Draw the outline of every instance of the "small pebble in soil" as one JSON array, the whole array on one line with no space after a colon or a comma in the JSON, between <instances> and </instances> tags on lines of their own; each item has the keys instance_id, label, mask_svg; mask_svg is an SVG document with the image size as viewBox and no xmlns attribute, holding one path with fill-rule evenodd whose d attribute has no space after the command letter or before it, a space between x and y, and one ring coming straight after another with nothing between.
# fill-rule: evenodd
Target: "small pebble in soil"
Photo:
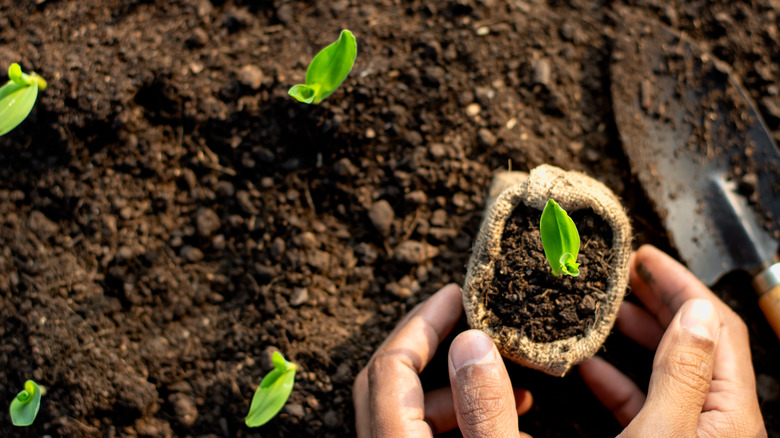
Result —
<instances>
[{"instance_id":1,"label":"small pebble in soil","mask_svg":"<svg viewBox=\"0 0 780 438\"><path fill-rule=\"evenodd\" d=\"M368 215L374 227L384 236L388 236L390 233L395 214L390 204L385 200L379 200L372 205L368 213Z\"/></svg>"},{"instance_id":2,"label":"small pebble in soil","mask_svg":"<svg viewBox=\"0 0 780 438\"><path fill-rule=\"evenodd\" d=\"M365 242L360 242L355 248L355 254L362 263L366 265L372 265L376 261L378 257L378 253L374 246L370 244Z\"/></svg>"},{"instance_id":3,"label":"small pebble in soil","mask_svg":"<svg viewBox=\"0 0 780 438\"><path fill-rule=\"evenodd\" d=\"M595 301L591 295L585 295L580 303L579 302L578 309L583 313L592 313L595 309Z\"/></svg>"},{"instance_id":4,"label":"small pebble in soil","mask_svg":"<svg viewBox=\"0 0 780 438\"><path fill-rule=\"evenodd\" d=\"M115 262L121 264L127 263L133 256L133 252L131 248L127 246L123 245L118 249L114 259Z\"/></svg>"},{"instance_id":5,"label":"small pebble in soil","mask_svg":"<svg viewBox=\"0 0 780 438\"><path fill-rule=\"evenodd\" d=\"M427 202L427 196L424 192L420 190L416 190L409 193L405 195L405 200L411 203L418 204L418 205L423 204Z\"/></svg>"},{"instance_id":6,"label":"small pebble in soil","mask_svg":"<svg viewBox=\"0 0 780 438\"><path fill-rule=\"evenodd\" d=\"M232 197L235 193L235 189L233 183L226 181L219 181L216 186L216 193L221 197Z\"/></svg>"},{"instance_id":7,"label":"small pebble in soil","mask_svg":"<svg viewBox=\"0 0 780 438\"><path fill-rule=\"evenodd\" d=\"M207 238L220 228L221 224L219 217L215 211L209 208L199 208L196 214L196 224L199 236L203 238Z\"/></svg>"},{"instance_id":8,"label":"small pebble in soil","mask_svg":"<svg viewBox=\"0 0 780 438\"><path fill-rule=\"evenodd\" d=\"M258 90L261 86L263 82L264 78L264 74L260 68L251 64L249 64L242 67L239 71L238 75L240 83L245 86L254 90Z\"/></svg>"},{"instance_id":9,"label":"small pebble in soil","mask_svg":"<svg viewBox=\"0 0 780 438\"><path fill-rule=\"evenodd\" d=\"M421 263L438 255L438 249L427 243L409 240L402 243L395 249L394 256L395 260L399 262L416 265Z\"/></svg>"},{"instance_id":10,"label":"small pebble in soil","mask_svg":"<svg viewBox=\"0 0 780 438\"><path fill-rule=\"evenodd\" d=\"M275 346L267 346L262 353L258 359L256 366L263 370L270 370L274 368L272 358L274 352L279 351L279 348ZM289 360L289 358L285 356L286 359Z\"/></svg>"},{"instance_id":11,"label":"small pebble in soil","mask_svg":"<svg viewBox=\"0 0 780 438\"><path fill-rule=\"evenodd\" d=\"M190 36L186 41L186 45L190 48L197 48L205 46L209 42L209 37L206 31L199 27L195 28Z\"/></svg>"},{"instance_id":12,"label":"small pebble in soil","mask_svg":"<svg viewBox=\"0 0 780 438\"><path fill-rule=\"evenodd\" d=\"M342 362L337 368L333 378L334 383L341 384L351 383L353 378L351 369L348 363Z\"/></svg>"},{"instance_id":13,"label":"small pebble in soil","mask_svg":"<svg viewBox=\"0 0 780 438\"><path fill-rule=\"evenodd\" d=\"M533 64L532 80L534 84L541 85L548 89L551 89L551 65L549 60L545 58L535 60Z\"/></svg>"},{"instance_id":14,"label":"small pebble in soil","mask_svg":"<svg viewBox=\"0 0 780 438\"><path fill-rule=\"evenodd\" d=\"M276 237L273 241L270 247L270 253L273 258L278 261L285 252L286 250L286 243L284 239L280 237Z\"/></svg>"},{"instance_id":15,"label":"small pebble in soil","mask_svg":"<svg viewBox=\"0 0 780 438\"><path fill-rule=\"evenodd\" d=\"M193 247L188 245L182 247L180 252L180 256L185 260L191 263L195 263L201 261L204 257L203 252L198 248Z\"/></svg>"},{"instance_id":16,"label":"small pebble in soil","mask_svg":"<svg viewBox=\"0 0 780 438\"><path fill-rule=\"evenodd\" d=\"M345 157L337 161L333 166L334 171L340 176L344 177L353 176L357 174L359 170L349 159Z\"/></svg>"},{"instance_id":17,"label":"small pebble in soil","mask_svg":"<svg viewBox=\"0 0 780 438\"><path fill-rule=\"evenodd\" d=\"M305 231L294 238L293 241L296 246L300 248L308 249L315 248L319 245L316 237L313 233L309 231Z\"/></svg>"},{"instance_id":18,"label":"small pebble in soil","mask_svg":"<svg viewBox=\"0 0 780 438\"><path fill-rule=\"evenodd\" d=\"M309 297L309 293L307 288L296 288L293 293L288 303L293 307L298 307L304 304L308 301Z\"/></svg>"},{"instance_id":19,"label":"small pebble in soil","mask_svg":"<svg viewBox=\"0 0 780 438\"><path fill-rule=\"evenodd\" d=\"M444 145L439 143L435 143L430 146L429 151L431 157L437 160L443 158L446 154L446 149Z\"/></svg>"},{"instance_id":20,"label":"small pebble in soil","mask_svg":"<svg viewBox=\"0 0 780 438\"><path fill-rule=\"evenodd\" d=\"M255 149L253 149L253 153L257 160L258 160L262 163L267 164L271 164L276 161L276 157L274 153L270 150L266 148L262 147L258 147Z\"/></svg>"},{"instance_id":21,"label":"small pebble in soil","mask_svg":"<svg viewBox=\"0 0 780 438\"><path fill-rule=\"evenodd\" d=\"M289 403L284 406L283 411L287 414L295 418L302 419L305 415L304 407L298 403Z\"/></svg>"},{"instance_id":22,"label":"small pebble in soil","mask_svg":"<svg viewBox=\"0 0 780 438\"><path fill-rule=\"evenodd\" d=\"M744 196L749 196L753 194L756 190L758 186L758 178L756 174L752 172L744 175L740 178L738 185L738 192Z\"/></svg>"},{"instance_id":23,"label":"small pebble in soil","mask_svg":"<svg viewBox=\"0 0 780 438\"><path fill-rule=\"evenodd\" d=\"M260 212L255 207L252 202L249 192L244 190L241 190L236 193L236 199L241 210L245 213L251 215L255 215Z\"/></svg>"},{"instance_id":24,"label":"small pebble in soil","mask_svg":"<svg viewBox=\"0 0 780 438\"><path fill-rule=\"evenodd\" d=\"M41 212L36 210L35 210L30 213L27 223L28 228L32 230L41 240L46 240L58 233L59 227L56 223L52 221Z\"/></svg>"},{"instance_id":25,"label":"small pebble in soil","mask_svg":"<svg viewBox=\"0 0 780 438\"><path fill-rule=\"evenodd\" d=\"M328 410L323 417L323 421L326 427L331 429L335 429L340 427L342 422L339 414L334 410Z\"/></svg>"},{"instance_id":26,"label":"small pebble in soil","mask_svg":"<svg viewBox=\"0 0 780 438\"><path fill-rule=\"evenodd\" d=\"M386 290L396 297L402 300L408 299L412 294L410 289L401 286L396 283L391 283L386 286Z\"/></svg>"},{"instance_id":27,"label":"small pebble in soil","mask_svg":"<svg viewBox=\"0 0 780 438\"><path fill-rule=\"evenodd\" d=\"M281 23L286 25L294 21L294 14L292 9L292 5L289 3L282 3L276 10L276 17Z\"/></svg>"},{"instance_id":28,"label":"small pebble in soil","mask_svg":"<svg viewBox=\"0 0 780 438\"><path fill-rule=\"evenodd\" d=\"M447 218L448 216L446 210L442 209L438 209L433 212L430 221L431 224L438 227L442 227L446 225Z\"/></svg>"},{"instance_id":29,"label":"small pebble in soil","mask_svg":"<svg viewBox=\"0 0 780 438\"><path fill-rule=\"evenodd\" d=\"M192 427L195 423L198 417L198 412L195 400L190 396L184 393L172 393L168 398L169 403L171 403L176 420L184 427L187 428Z\"/></svg>"},{"instance_id":30,"label":"small pebble in soil","mask_svg":"<svg viewBox=\"0 0 780 438\"><path fill-rule=\"evenodd\" d=\"M252 15L246 10L242 9L237 9L227 12L224 19L223 26L231 33L236 32L247 26L253 19Z\"/></svg>"},{"instance_id":31,"label":"small pebble in soil","mask_svg":"<svg viewBox=\"0 0 780 438\"><path fill-rule=\"evenodd\" d=\"M466 112L467 116L472 117L474 117L480 114L481 110L481 108L479 104L475 103L470 103L466 108Z\"/></svg>"},{"instance_id":32,"label":"small pebble in soil","mask_svg":"<svg viewBox=\"0 0 780 438\"><path fill-rule=\"evenodd\" d=\"M332 258L330 253L315 249L307 251L307 255L306 260L308 264L312 267L324 272L330 267Z\"/></svg>"},{"instance_id":33,"label":"small pebble in soil","mask_svg":"<svg viewBox=\"0 0 780 438\"><path fill-rule=\"evenodd\" d=\"M478 131L477 136L477 143L482 147L486 148L490 147L495 146L497 140L495 135L488 129L483 128Z\"/></svg>"}]
</instances>

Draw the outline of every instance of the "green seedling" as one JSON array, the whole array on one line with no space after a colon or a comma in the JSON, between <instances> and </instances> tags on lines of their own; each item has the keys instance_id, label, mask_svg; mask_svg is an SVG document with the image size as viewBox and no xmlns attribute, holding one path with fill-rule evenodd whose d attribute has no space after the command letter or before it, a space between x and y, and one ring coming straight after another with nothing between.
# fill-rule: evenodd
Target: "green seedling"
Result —
<instances>
[{"instance_id":1,"label":"green seedling","mask_svg":"<svg viewBox=\"0 0 780 438\"><path fill-rule=\"evenodd\" d=\"M357 46L355 37L350 31L345 29L341 33L338 40L321 50L312 60L308 67L305 78L305 84L294 85L287 93L301 102L309 104L318 104L336 90L345 79L352 69L357 55Z\"/></svg>"},{"instance_id":2,"label":"green seedling","mask_svg":"<svg viewBox=\"0 0 780 438\"><path fill-rule=\"evenodd\" d=\"M286 361L279 352L273 352L272 361L275 368L266 375L261 382L254 395L252 400L249 412L245 420L246 425L250 427L256 427L261 426L266 423L278 413L287 401L291 393L294 383L297 366L293 363Z\"/></svg>"},{"instance_id":3,"label":"green seedling","mask_svg":"<svg viewBox=\"0 0 780 438\"><path fill-rule=\"evenodd\" d=\"M575 277L579 275L579 263L576 262L580 246L580 238L576 226L565 210L560 207L554 200L549 199L541 215L540 230L542 243L545 255L551 267L553 275L557 277L566 274Z\"/></svg>"},{"instance_id":4,"label":"green seedling","mask_svg":"<svg viewBox=\"0 0 780 438\"><path fill-rule=\"evenodd\" d=\"M27 380L24 385L24 389L13 399L10 405L10 414L13 425L18 426L28 426L33 423L39 411L41 399L41 390L37 384L31 380Z\"/></svg>"},{"instance_id":5,"label":"green seedling","mask_svg":"<svg viewBox=\"0 0 780 438\"><path fill-rule=\"evenodd\" d=\"M9 67L8 74L9 80L4 86L0 87L0 136L4 135L21 123L30 113L37 97L39 90L43 91L46 87L46 81L35 73L27 74L23 73L19 64L14 63Z\"/></svg>"}]
</instances>

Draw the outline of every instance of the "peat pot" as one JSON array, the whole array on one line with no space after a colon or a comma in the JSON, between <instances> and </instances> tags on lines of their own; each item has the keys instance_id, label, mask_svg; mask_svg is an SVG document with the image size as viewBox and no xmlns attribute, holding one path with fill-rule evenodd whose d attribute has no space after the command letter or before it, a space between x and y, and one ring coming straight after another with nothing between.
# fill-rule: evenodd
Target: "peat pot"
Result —
<instances>
[{"instance_id":1,"label":"peat pot","mask_svg":"<svg viewBox=\"0 0 780 438\"><path fill-rule=\"evenodd\" d=\"M494 340L503 356L517 363L556 376L563 376L574 366L595 354L612 329L628 283L631 231L629 221L618 199L605 185L581 173L567 171L543 164L529 172L503 172L496 175L492 184L482 223L469 262L463 293L464 304L469 325L486 333ZM579 276L554 276L545 257L539 231L540 216L548 199L554 199L572 218L580 233Z\"/></svg>"}]
</instances>

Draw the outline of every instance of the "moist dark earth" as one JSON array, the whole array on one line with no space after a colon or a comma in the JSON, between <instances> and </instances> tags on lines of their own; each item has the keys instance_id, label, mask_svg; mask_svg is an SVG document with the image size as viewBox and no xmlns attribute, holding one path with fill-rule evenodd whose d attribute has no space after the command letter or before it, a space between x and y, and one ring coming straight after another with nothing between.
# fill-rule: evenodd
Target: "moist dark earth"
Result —
<instances>
[{"instance_id":1,"label":"moist dark earth","mask_svg":"<svg viewBox=\"0 0 780 438\"><path fill-rule=\"evenodd\" d=\"M666 233L631 171L616 129L610 93L610 59L619 23L633 13L659 21L704 45L736 72L778 140L780 136L780 5L775 1L596 1L482 0L378 1L104 0L0 0L0 69L18 61L25 71L36 71L50 82L28 120L0 140L0 399L9 402L30 377L47 389L36 423L26 431L12 427L5 409L0 409L0 436L154 437L354 436L351 382L403 314L448 282L461 283L493 171L501 169L529 170L545 162L600 179L620 197L635 228L634 246L650 242L675 255ZM514 383L534 391L535 407L520 419L521 429L537 437L609 436L621 429L574 373L561 380L511 366ZM749 327L761 405L771 437L780 437L780 345L761 316L746 275L733 274L716 286L716 292L742 315ZM342 86L319 107L302 105L286 95L288 87L302 82L309 59L347 27L358 37L357 65ZM271 367L270 354L277 349L301 368L287 407L265 427L249 430L243 423L254 389ZM653 355L615 332L600 353L645 387ZM423 378L444 369L438 358Z\"/></svg>"},{"instance_id":2,"label":"moist dark earth","mask_svg":"<svg viewBox=\"0 0 780 438\"><path fill-rule=\"evenodd\" d=\"M570 216L576 225L582 244L576 261L581 264L578 277L564 275L553 277L544 251L539 230L540 212L521 203L514 210L506 223L501 242L501 254L497 259L492 282L484 285L488 304L490 326L517 327L521 336L526 336L534 342L550 342L571 337L584 337L599 319L605 318L600 305L607 297L606 291L609 281L612 240L612 233L606 221L589 209L572 212Z\"/></svg>"}]
</instances>

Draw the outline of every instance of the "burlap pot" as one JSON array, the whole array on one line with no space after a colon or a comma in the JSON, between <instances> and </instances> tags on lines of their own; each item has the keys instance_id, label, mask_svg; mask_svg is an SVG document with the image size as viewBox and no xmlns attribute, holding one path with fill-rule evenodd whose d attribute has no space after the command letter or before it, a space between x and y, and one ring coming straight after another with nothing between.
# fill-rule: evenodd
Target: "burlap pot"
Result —
<instances>
[{"instance_id":1,"label":"burlap pot","mask_svg":"<svg viewBox=\"0 0 780 438\"><path fill-rule=\"evenodd\" d=\"M626 290L628 279L631 231L628 219L616 196L603 184L583 174L576 172L567 172L549 165L542 165L532 170L530 174L519 172L504 172L497 175L492 184L482 223L469 262L463 293L464 306L470 326L485 332L495 341L502 355L521 365L540 370L554 376L564 376L570 368L595 354L611 331ZM493 280L495 261L500 254L501 240L506 222L519 202L538 210L540 215L548 199L554 199L569 213L582 209L590 208L607 222L613 233L611 270L607 290L594 326L582 337L572 337L544 343L533 342L526 336L521 336L518 329L512 327L489 325L484 289L477 286Z\"/></svg>"}]
</instances>

